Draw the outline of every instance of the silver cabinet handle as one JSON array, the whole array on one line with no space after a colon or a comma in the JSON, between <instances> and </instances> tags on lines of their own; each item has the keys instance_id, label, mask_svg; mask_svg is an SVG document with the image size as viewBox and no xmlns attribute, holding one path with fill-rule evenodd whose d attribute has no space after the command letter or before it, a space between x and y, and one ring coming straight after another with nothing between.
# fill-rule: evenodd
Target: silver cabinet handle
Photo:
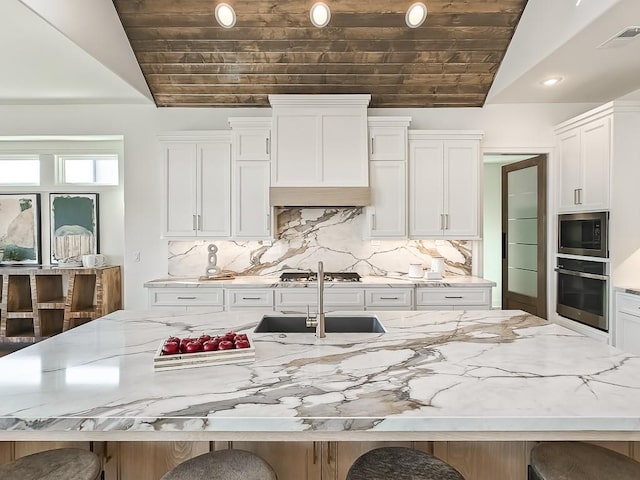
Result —
<instances>
[{"instance_id":1,"label":"silver cabinet handle","mask_svg":"<svg viewBox=\"0 0 640 480\"><path fill-rule=\"evenodd\" d=\"M271 222L270 217L271 217L270 213L267 213L266 216L266 231L269 232L271 231Z\"/></svg>"},{"instance_id":2,"label":"silver cabinet handle","mask_svg":"<svg viewBox=\"0 0 640 480\"><path fill-rule=\"evenodd\" d=\"M192 220L192 230L196 231L197 229L197 221L196 216L194 213Z\"/></svg>"},{"instance_id":3,"label":"silver cabinet handle","mask_svg":"<svg viewBox=\"0 0 640 480\"><path fill-rule=\"evenodd\" d=\"M178 296L177 299L182 300L194 300L198 297L192 296Z\"/></svg>"},{"instance_id":4,"label":"silver cabinet handle","mask_svg":"<svg viewBox=\"0 0 640 480\"><path fill-rule=\"evenodd\" d=\"M580 204L580 206L583 202L582 201L582 188L578 189L578 204Z\"/></svg>"},{"instance_id":5,"label":"silver cabinet handle","mask_svg":"<svg viewBox=\"0 0 640 480\"><path fill-rule=\"evenodd\" d=\"M449 229L449 214L445 214L445 229Z\"/></svg>"},{"instance_id":6,"label":"silver cabinet handle","mask_svg":"<svg viewBox=\"0 0 640 480\"><path fill-rule=\"evenodd\" d=\"M261 297L242 297L242 300L261 300Z\"/></svg>"},{"instance_id":7,"label":"silver cabinet handle","mask_svg":"<svg viewBox=\"0 0 640 480\"><path fill-rule=\"evenodd\" d=\"M375 213L372 213L371 217L372 225L372 230L376 230L376 217Z\"/></svg>"},{"instance_id":8,"label":"silver cabinet handle","mask_svg":"<svg viewBox=\"0 0 640 480\"><path fill-rule=\"evenodd\" d=\"M371 154L374 154L374 139L375 138L371 137Z\"/></svg>"},{"instance_id":9,"label":"silver cabinet handle","mask_svg":"<svg viewBox=\"0 0 640 480\"><path fill-rule=\"evenodd\" d=\"M270 154L270 141L268 137L264 140L266 140L266 146L265 144L266 149L266 153L267 155Z\"/></svg>"},{"instance_id":10,"label":"silver cabinet handle","mask_svg":"<svg viewBox=\"0 0 640 480\"><path fill-rule=\"evenodd\" d=\"M446 299L461 299L464 297L462 296L445 296Z\"/></svg>"},{"instance_id":11,"label":"silver cabinet handle","mask_svg":"<svg viewBox=\"0 0 640 480\"><path fill-rule=\"evenodd\" d=\"M201 215L199 213L197 216L197 230L201 231L202 229Z\"/></svg>"},{"instance_id":12,"label":"silver cabinet handle","mask_svg":"<svg viewBox=\"0 0 640 480\"><path fill-rule=\"evenodd\" d=\"M396 296L397 297L380 297L381 300L397 300L400 298Z\"/></svg>"}]
</instances>

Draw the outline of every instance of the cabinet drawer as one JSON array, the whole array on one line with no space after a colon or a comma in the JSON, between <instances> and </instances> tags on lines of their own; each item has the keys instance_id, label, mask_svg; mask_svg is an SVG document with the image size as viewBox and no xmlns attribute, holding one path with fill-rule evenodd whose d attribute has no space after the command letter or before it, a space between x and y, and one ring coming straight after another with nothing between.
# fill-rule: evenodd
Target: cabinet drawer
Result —
<instances>
[{"instance_id":1,"label":"cabinet drawer","mask_svg":"<svg viewBox=\"0 0 640 480\"><path fill-rule=\"evenodd\" d=\"M411 308L413 304L413 289L388 288L386 289L367 289L365 293L366 305L367 309L374 309L378 307L397 307L398 309Z\"/></svg>"},{"instance_id":2,"label":"cabinet drawer","mask_svg":"<svg viewBox=\"0 0 640 480\"><path fill-rule=\"evenodd\" d=\"M223 306L223 288L218 288L197 289L183 288L174 289L168 288L161 288L153 289L149 289L149 303L150 307L169 306Z\"/></svg>"},{"instance_id":3,"label":"cabinet drawer","mask_svg":"<svg viewBox=\"0 0 640 480\"><path fill-rule=\"evenodd\" d=\"M255 307L265 309L273 309L273 291L270 289L239 289L235 290L231 289L226 289L226 304L229 309L234 309Z\"/></svg>"},{"instance_id":4,"label":"cabinet drawer","mask_svg":"<svg viewBox=\"0 0 640 480\"><path fill-rule=\"evenodd\" d=\"M416 305L447 305L488 306L490 302L490 289L486 288L439 288L419 288L416 292Z\"/></svg>"},{"instance_id":5,"label":"cabinet drawer","mask_svg":"<svg viewBox=\"0 0 640 480\"><path fill-rule=\"evenodd\" d=\"M276 289L275 305L277 310L291 308L306 310L308 304L314 312L317 304L317 288L303 288L299 289L293 288L287 288L285 289ZM328 289L324 289L324 302L325 310L328 309L336 310L341 308L350 309L364 309L364 291L361 289L348 289L344 288Z\"/></svg>"},{"instance_id":6,"label":"cabinet drawer","mask_svg":"<svg viewBox=\"0 0 640 480\"><path fill-rule=\"evenodd\" d=\"M618 293L616 297L616 310L622 312L632 315L640 317L640 296L622 293Z\"/></svg>"}]
</instances>

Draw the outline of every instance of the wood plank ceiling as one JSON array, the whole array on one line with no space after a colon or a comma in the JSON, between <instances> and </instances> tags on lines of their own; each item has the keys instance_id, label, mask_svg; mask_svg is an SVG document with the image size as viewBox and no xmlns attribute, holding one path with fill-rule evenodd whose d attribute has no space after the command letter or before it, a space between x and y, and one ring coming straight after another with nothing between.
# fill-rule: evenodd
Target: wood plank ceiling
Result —
<instances>
[{"instance_id":1,"label":"wood plank ceiling","mask_svg":"<svg viewBox=\"0 0 640 480\"><path fill-rule=\"evenodd\" d=\"M321 30L310 23L309 10L315 0L225 0L236 10L237 23L231 30L220 27L213 16L217 0L114 0L114 4L158 107L269 107L268 94L312 94L371 93L371 107L481 107L526 5L527 0L423 0L428 7L428 16L423 26L413 29L405 25L405 12L415 0L324 0L331 7L331 22Z\"/></svg>"}]
</instances>

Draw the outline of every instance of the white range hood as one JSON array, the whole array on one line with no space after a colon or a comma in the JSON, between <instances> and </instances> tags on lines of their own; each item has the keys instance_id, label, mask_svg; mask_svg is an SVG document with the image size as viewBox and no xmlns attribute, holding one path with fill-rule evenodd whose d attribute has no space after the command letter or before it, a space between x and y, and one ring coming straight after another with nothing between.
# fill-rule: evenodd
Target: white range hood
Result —
<instances>
[{"instance_id":1,"label":"white range hood","mask_svg":"<svg viewBox=\"0 0 640 480\"><path fill-rule=\"evenodd\" d=\"M270 95L269 99L273 109L272 134L270 203L275 206L362 206L370 204L368 153L367 110L371 95Z\"/></svg>"}]
</instances>

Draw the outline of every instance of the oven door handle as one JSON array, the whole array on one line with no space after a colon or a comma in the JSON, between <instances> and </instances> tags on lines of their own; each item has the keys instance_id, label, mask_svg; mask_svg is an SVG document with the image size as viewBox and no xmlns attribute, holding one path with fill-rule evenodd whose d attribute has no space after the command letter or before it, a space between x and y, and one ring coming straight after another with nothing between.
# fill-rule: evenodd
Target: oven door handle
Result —
<instances>
[{"instance_id":1,"label":"oven door handle","mask_svg":"<svg viewBox=\"0 0 640 480\"><path fill-rule=\"evenodd\" d=\"M605 281L608 280L608 276L604 275L595 274L580 272L573 271L559 268L555 268L555 271L559 273L578 277Z\"/></svg>"}]
</instances>

